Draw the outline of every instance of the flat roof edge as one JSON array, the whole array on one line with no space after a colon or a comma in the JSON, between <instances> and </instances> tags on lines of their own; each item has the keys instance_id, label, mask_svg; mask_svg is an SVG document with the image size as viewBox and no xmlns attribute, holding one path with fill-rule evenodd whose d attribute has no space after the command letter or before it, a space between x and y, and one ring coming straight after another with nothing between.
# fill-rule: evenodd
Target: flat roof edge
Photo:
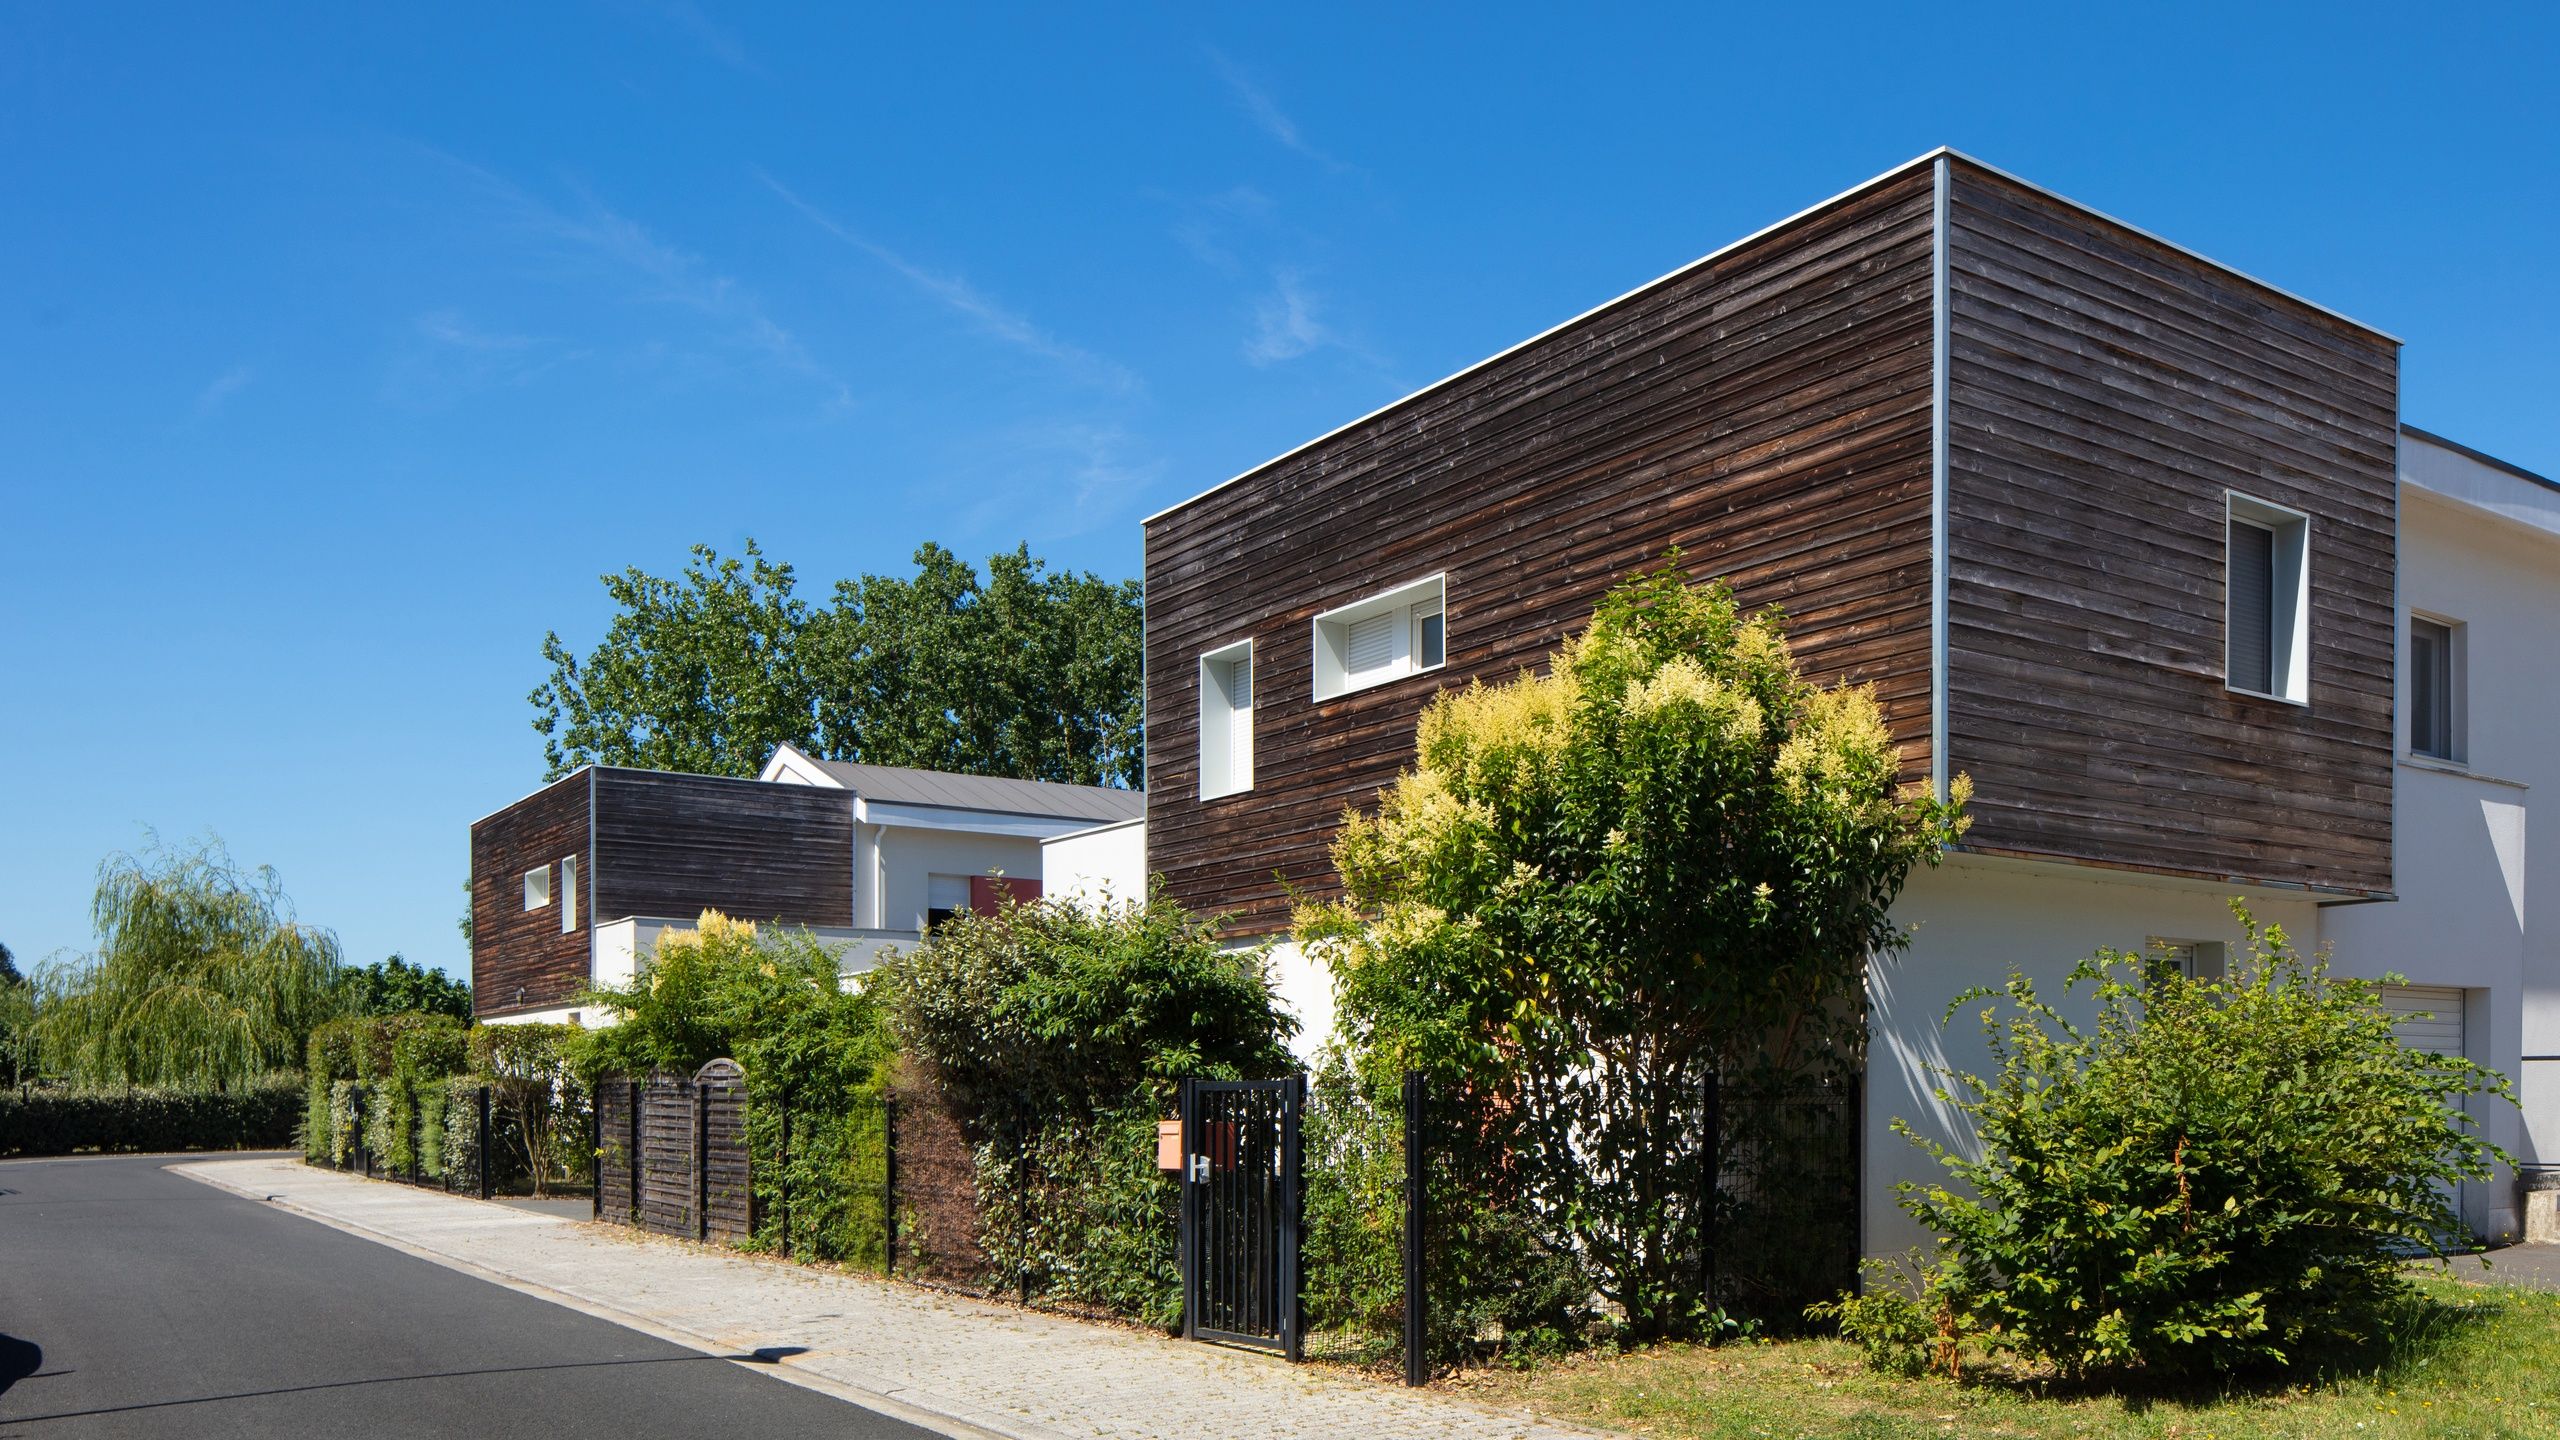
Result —
<instances>
[{"instance_id":1,"label":"flat roof edge","mask_svg":"<svg viewBox=\"0 0 2560 1440\"><path fill-rule=\"evenodd\" d=\"M2115 216L1948 146L1940 146L1777 220L1479 360L1254 465L1218 483L1142 518L1145 527L1582 323L1674 281L1785 228L1941 159L1954 160L2115 227L2309 310L2395 346L2406 344L2401 338Z\"/></svg>"}]
</instances>

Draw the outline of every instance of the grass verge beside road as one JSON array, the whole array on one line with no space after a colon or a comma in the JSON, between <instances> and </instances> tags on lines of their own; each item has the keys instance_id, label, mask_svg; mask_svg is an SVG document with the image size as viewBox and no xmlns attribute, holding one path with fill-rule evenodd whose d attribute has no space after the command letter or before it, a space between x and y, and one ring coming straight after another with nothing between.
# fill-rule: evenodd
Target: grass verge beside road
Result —
<instances>
[{"instance_id":1,"label":"grass verge beside road","mask_svg":"<svg viewBox=\"0 0 2560 1440\"><path fill-rule=\"evenodd\" d=\"M2128 1440L2161 1436L2198 1440L2390 1440L2560 1436L2560 1294L2470 1284L2430 1275L2419 1282L2427 1303L2389 1351L2280 1384L2152 1393L2072 1394L2046 1390L1995 1368L1978 1368L1961 1384L1938 1378L1906 1380L1870 1371L1856 1347L1836 1340L1746 1342L1719 1347L1671 1346L1627 1355L1579 1357L1515 1371L1474 1372L1447 1383L1469 1395L1567 1420L1678 1440L1737 1440L1746 1437L1850 1437L1855 1440L1958 1436Z\"/></svg>"}]
</instances>

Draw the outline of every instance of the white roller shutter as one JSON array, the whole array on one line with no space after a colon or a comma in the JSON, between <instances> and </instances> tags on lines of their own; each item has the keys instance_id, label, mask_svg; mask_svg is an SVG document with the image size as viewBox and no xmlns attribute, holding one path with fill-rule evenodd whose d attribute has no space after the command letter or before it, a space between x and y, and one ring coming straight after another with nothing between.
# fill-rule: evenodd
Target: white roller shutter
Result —
<instances>
[{"instance_id":1,"label":"white roller shutter","mask_svg":"<svg viewBox=\"0 0 2560 1440\"><path fill-rule=\"evenodd\" d=\"M2411 1048L2458 1058L2466 1054L2464 991L2457 987L2415 986L2381 986L2378 997L2397 1022L2395 1032L2401 1043Z\"/></svg>"}]
</instances>

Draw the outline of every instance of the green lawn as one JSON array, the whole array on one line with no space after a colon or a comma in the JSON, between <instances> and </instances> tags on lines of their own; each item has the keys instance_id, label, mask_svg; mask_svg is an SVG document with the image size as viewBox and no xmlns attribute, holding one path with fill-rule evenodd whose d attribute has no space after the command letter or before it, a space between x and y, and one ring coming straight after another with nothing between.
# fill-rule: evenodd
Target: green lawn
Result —
<instances>
[{"instance_id":1,"label":"green lawn","mask_svg":"<svg viewBox=\"0 0 2560 1440\"><path fill-rule=\"evenodd\" d=\"M1854 1346L1827 1340L1740 1343L1714 1349L1674 1345L1636 1354L1567 1360L1518 1371L1479 1371L1443 1383L1466 1394L1567 1420L1660 1437L1852 1437L1856 1440L1899 1440L1903 1437L2211 1437L2215 1440L2305 1437L2399 1440L2403 1437L2560 1437L2560 1294L2472 1284L2428 1275L2426 1318L2388 1360L2345 1366L2325 1377L2221 1393L2040 1397L2012 1376L1976 1373L1960 1385L1942 1379L1902 1380L1869 1371Z\"/></svg>"}]
</instances>

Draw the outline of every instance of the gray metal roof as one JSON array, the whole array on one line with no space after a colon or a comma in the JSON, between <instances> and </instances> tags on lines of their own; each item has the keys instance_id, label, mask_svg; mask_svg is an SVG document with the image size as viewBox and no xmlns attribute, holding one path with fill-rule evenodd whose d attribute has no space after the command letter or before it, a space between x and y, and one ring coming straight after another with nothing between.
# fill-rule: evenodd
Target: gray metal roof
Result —
<instances>
[{"instance_id":1,"label":"gray metal roof","mask_svg":"<svg viewBox=\"0 0 2560 1440\"><path fill-rule=\"evenodd\" d=\"M1089 820L1098 824L1143 817L1145 805L1144 793L1136 790L968 775L812 758L811 762L860 797L885 803L924 805L1026 815Z\"/></svg>"}]
</instances>

